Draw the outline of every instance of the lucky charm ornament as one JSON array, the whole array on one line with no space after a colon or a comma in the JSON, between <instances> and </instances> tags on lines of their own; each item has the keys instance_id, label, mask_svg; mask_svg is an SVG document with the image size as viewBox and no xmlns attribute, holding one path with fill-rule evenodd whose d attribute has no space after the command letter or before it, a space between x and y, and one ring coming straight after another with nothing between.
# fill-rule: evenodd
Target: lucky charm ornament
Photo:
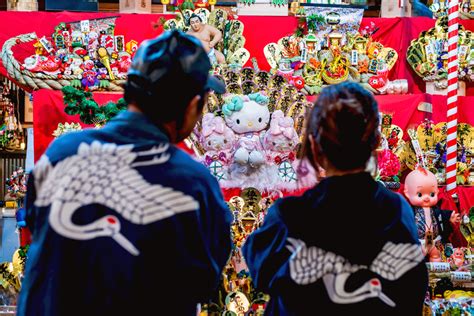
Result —
<instances>
[{"instance_id":1,"label":"lucky charm ornament","mask_svg":"<svg viewBox=\"0 0 474 316\"><path fill-rule=\"evenodd\" d=\"M206 152L203 158L203 163L209 168L211 172L219 181L228 179L228 167L232 159L231 152L235 142L235 134L225 123L222 117L215 116L213 113L206 113L202 120L202 127L200 143L201 143Z\"/></svg>"}]
</instances>

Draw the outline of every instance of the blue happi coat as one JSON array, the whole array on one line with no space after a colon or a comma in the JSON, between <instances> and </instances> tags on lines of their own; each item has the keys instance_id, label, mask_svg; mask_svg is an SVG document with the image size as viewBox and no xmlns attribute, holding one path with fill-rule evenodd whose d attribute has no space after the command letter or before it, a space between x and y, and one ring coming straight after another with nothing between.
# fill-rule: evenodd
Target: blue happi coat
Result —
<instances>
[{"instance_id":1,"label":"blue happi coat","mask_svg":"<svg viewBox=\"0 0 474 316\"><path fill-rule=\"evenodd\" d=\"M219 283L221 271L227 260L231 249L230 226L231 216L224 202L217 182L207 169L181 150L170 144L167 136L141 113L122 112L101 129L92 129L66 134L56 139L37 163L29 179L27 201L28 223L33 235L18 305L18 316L43 315L54 316L89 315L195 315L197 303L207 300Z\"/></svg>"}]
</instances>

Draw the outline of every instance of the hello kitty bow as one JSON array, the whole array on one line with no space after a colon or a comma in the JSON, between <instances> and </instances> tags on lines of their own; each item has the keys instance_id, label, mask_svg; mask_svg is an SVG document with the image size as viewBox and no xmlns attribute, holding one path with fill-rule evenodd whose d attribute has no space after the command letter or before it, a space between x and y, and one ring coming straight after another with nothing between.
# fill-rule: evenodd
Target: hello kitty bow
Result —
<instances>
[{"instance_id":1,"label":"hello kitty bow","mask_svg":"<svg viewBox=\"0 0 474 316\"><path fill-rule=\"evenodd\" d=\"M286 138L290 138L289 139L293 137L294 130L294 126L293 119L289 117L284 117L282 113L281 114L277 113L279 111L275 111L273 114L272 120L270 124L270 131L271 135L276 136L283 134Z\"/></svg>"},{"instance_id":2,"label":"hello kitty bow","mask_svg":"<svg viewBox=\"0 0 474 316\"><path fill-rule=\"evenodd\" d=\"M269 101L268 97L262 93L256 93L251 94L239 96L240 95L235 95L228 99L224 105L222 109L223 112L226 117L231 116L234 112L238 112L243 108L244 102L254 101L260 105L268 105Z\"/></svg>"},{"instance_id":3,"label":"hello kitty bow","mask_svg":"<svg viewBox=\"0 0 474 316\"><path fill-rule=\"evenodd\" d=\"M223 134L224 134L225 130L225 122L219 117L214 117L207 121L205 125L203 126L202 131L203 136L207 137L208 136L214 133Z\"/></svg>"}]
</instances>

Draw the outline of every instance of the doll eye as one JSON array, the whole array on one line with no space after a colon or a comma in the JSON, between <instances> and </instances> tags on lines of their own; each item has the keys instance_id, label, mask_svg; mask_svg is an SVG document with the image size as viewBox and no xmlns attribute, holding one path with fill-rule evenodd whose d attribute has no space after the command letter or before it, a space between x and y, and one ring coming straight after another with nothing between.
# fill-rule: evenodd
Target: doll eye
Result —
<instances>
[{"instance_id":1,"label":"doll eye","mask_svg":"<svg viewBox=\"0 0 474 316\"><path fill-rule=\"evenodd\" d=\"M225 145L227 142L227 140L225 138L224 141Z\"/></svg>"},{"instance_id":2,"label":"doll eye","mask_svg":"<svg viewBox=\"0 0 474 316\"><path fill-rule=\"evenodd\" d=\"M431 192L430 195L430 197L435 197L435 193L433 192Z\"/></svg>"},{"instance_id":3,"label":"doll eye","mask_svg":"<svg viewBox=\"0 0 474 316\"><path fill-rule=\"evenodd\" d=\"M274 142L271 143L275 146L277 144Z\"/></svg>"},{"instance_id":4,"label":"doll eye","mask_svg":"<svg viewBox=\"0 0 474 316\"><path fill-rule=\"evenodd\" d=\"M417 195L420 199L422 196L422 194L421 193L417 193Z\"/></svg>"},{"instance_id":5,"label":"doll eye","mask_svg":"<svg viewBox=\"0 0 474 316\"><path fill-rule=\"evenodd\" d=\"M238 118L236 121L237 124L240 124L240 120Z\"/></svg>"},{"instance_id":6,"label":"doll eye","mask_svg":"<svg viewBox=\"0 0 474 316\"><path fill-rule=\"evenodd\" d=\"M292 144L290 141L289 146L293 146L293 142Z\"/></svg>"},{"instance_id":7,"label":"doll eye","mask_svg":"<svg viewBox=\"0 0 474 316\"><path fill-rule=\"evenodd\" d=\"M211 141L208 141L208 145L211 145Z\"/></svg>"},{"instance_id":8,"label":"doll eye","mask_svg":"<svg viewBox=\"0 0 474 316\"><path fill-rule=\"evenodd\" d=\"M262 118L259 118L258 121L260 124L262 122Z\"/></svg>"}]
</instances>

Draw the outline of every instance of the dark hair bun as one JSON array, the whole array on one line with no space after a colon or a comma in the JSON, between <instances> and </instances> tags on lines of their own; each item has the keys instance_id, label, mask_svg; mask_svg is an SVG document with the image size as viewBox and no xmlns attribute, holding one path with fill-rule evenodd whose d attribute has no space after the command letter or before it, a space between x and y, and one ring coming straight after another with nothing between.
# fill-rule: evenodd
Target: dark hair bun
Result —
<instances>
[{"instance_id":1,"label":"dark hair bun","mask_svg":"<svg viewBox=\"0 0 474 316\"><path fill-rule=\"evenodd\" d=\"M340 84L327 87L321 93L312 112L308 127L308 133L312 134L318 146L319 153L326 157L333 166L340 170L347 170L363 168L366 164L377 145L379 116L377 103L372 95L360 85L352 82L345 82Z\"/></svg>"}]
</instances>

